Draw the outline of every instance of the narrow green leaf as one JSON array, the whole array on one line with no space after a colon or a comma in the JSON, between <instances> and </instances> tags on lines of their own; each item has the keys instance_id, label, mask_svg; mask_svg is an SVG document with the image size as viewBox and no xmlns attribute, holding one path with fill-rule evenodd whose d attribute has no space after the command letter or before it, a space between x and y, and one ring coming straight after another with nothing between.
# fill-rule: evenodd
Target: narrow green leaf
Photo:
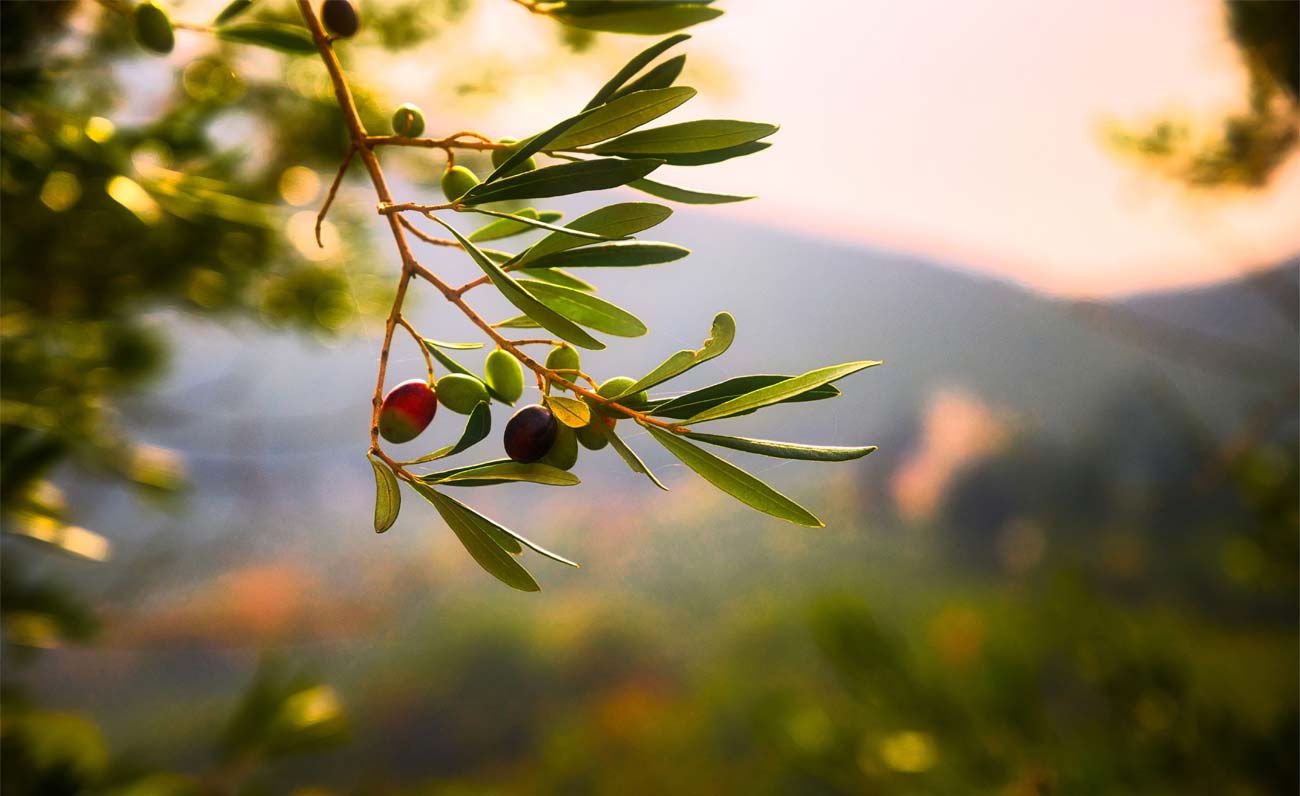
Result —
<instances>
[{"instance_id":1,"label":"narrow green leaf","mask_svg":"<svg viewBox=\"0 0 1300 796\"><path fill-rule=\"evenodd\" d=\"M400 511L400 489L396 476L387 465L368 454L368 459L373 468L376 482L376 498L374 522L374 526L377 533L382 533L390 528L396 520Z\"/></svg>"},{"instance_id":2,"label":"narrow green leaf","mask_svg":"<svg viewBox=\"0 0 1300 796\"><path fill-rule=\"evenodd\" d=\"M729 313L723 312L714 317L711 329L710 336L698 350L679 350L651 372L615 398L620 398L650 388L682 374L702 363L721 355L729 348L735 337L735 320Z\"/></svg>"},{"instance_id":3,"label":"narrow green leaf","mask_svg":"<svg viewBox=\"0 0 1300 796\"><path fill-rule=\"evenodd\" d=\"M497 523L481 514L467 505L460 502L449 496L436 493L449 504L454 504L456 509L468 520L485 532L505 550L516 555L522 554L522 547L527 547L545 557L574 568L579 568L578 564L535 543L518 533Z\"/></svg>"},{"instance_id":4,"label":"narrow green leaf","mask_svg":"<svg viewBox=\"0 0 1300 796\"><path fill-rule=\"evenodd\" d=\"M591 408L583 401L562 396L551 395L546 398L546 402L559 422L574 429L581 428L587 425L591 417ZM568 381L575 381L576 377L571 374L563 374Z\"/></svg>"},{"instance_id":5,"label":"narrow green leaf","mask_svg":"<svg viewBox=\"0 0 1300 796\"><path fill-rule=\"evenodd\" d=\"M657 416L683 420L725 402L758 389L789 380L795 377L782 375L752 375L733 378L657 404L649 413ZM820 400L837 397L842 393L832 385L824 385L788 398L783 402L798 402Z\"/></svg>"},{"instance_id":6,"label":"narrow green leaf","mask_svg":"<svg viewBox=\"0 0 1300 796\"><path fill-rule=\"evenodd\" d=\"M471 205L508 200L553 197L617 187L645 176L663 163L657 159L629 160L603 158L596 160L587 160L544 167L515 176L504 178L492 183L482 183L471 190L460 199L461 204Z\"/></svg>"},{"instance_id":7,"label":"narrow green leaf","mask_svg":"<svg viewBox=\"0 0 1300 796\"><path fill-rule=\"evenodd\" d=\"M658 65L639 78L618 91L610 100L615 100L637 91L643 91L670 87L679 76L683 69L686 61L686 55L682 54L669 59Z\"/></svg>"},{"instance_id":8,"label":"narrow green leaf","mask_svg":"<svg viewBox=\"0 0 1300 796\"><path fill-rule=\"evenodd\" d=\"M484 344L480 342L468 343L457 343L440 341L427 338L422 338L425 345L431 347L449 350L470 350L481 349Z\"/></svg>"},{"instance_id":9,"label":"narrow green leaf","mask_svg":"<svg viewBox=\"0 0 1300 796\"><path fill-rule=\"evenodd\" d=\"M665 492L670 490L655 476L640 458L617 434L613 429L603 423L599 423L596 427L606 436L611 446L625 462L633 472L644 474L656 486Z\"/></svg>"},{"instance_id":10,"label":"narrow green leaf","mask_svg":"<svg viewBox=\"0 0 1300 796\"><path fill-rule=\"evenodd\" d=\"M540 220L549 223L553 223L562 219L565 214L561 211L544 210L539 212L538 216Z\"/></svg>"},{"instance_id":11,"label":"narrow green leaf","mask_svg":"<svg viewBox=\"0 0 1300 796\"><path fill-rule=\"evenodd\" d=\"M531 275L533 271L558 266L571 268L580 267L635 267L672 262L683 258L690 254L690 249L675 244L637 241L626 241L606 244L600 244L570 249L541 256L522 259L513 266L512 270L522 269Z\"/></svg>"},{"instance_id":12,"label":"narrow green leaf","mask_svg":"<svg viewBox=\"0 0 1300 796\"><path fill-rule=\"evenodd\" d=\"M512 173L519 166L535 154L551 147L551 142L571 128L587 119L594 111L584 110L578 114L561 121L545 131L512 145L509 156L486 177L483 184L493 183Z\"/></svg>"},{"instance_id":13,"label":"narrow green leaf","mask_svg":"<svg viewBox=\"0 0 1300 796\"><path fill-rule=\"evenodd\" d=\"M763 513L807 527L825 527L823 523L803 507L745 471L726 461L684 440L677 435L653 426L644 426L654 438L685 465L721 490Z\"/></svg>"},{"instance_id":14,"label":"narrow green leaf","mask_svg":"<svg viewBox=\"0 0 1300 796\"><path fill-rule=\"evenodd\" d=\"M593 152L603 155L648 155L691 154L725 149L751 143L775 133L779 128L772 124L725 120L699 120L632 132L594 147Z\"/></svg>"},{"instance_id":15,"label":"narrow green leaf","mask_svg":"<svg viewBox=\"0 0 1300 796\"><path fill-rule=\"evenodd\" d=\"M462 452L486 438L491 428L491 415L489 406L487 402L479 402L471 412L461 436L456 443L439 449L431 453L412 461L411 464L423 464L453 455Z\"/></svg>"},{"instance_id":16,"label":"narrow green leaf","mask_svg":"<svg viewBox=\"0 0 1300 796\"><path fill-rule=\"evenodd\" d=\"M422 484L415 484L414 489L431 503L477 563L490 574L511 587L523 591L540 591L540 586L532 575L513 556L508 548L504 548L498 539L502 535L489 532L479 520L483 520L495 527L499 527L472 511L462 504Z\"/></svg>"},{"instance_id":17,"label":"narrow green leaf","mask_svg":"<svg viewBox=\"0 0 1300 796\"><path fill-rule=\"evenodd\" d=\"M584 109L590 109L603 104L617 92L630 79L661 54L676 45L691 38L689 34L677 34L661 41L647 48L634 57L608 81L601 88L587 104Z\"/></svg>"},{"instance_id":18,"label":"narrow green leaf","mask_svg":"<svg viewBox=\"0 0 1300 796\"><path fill-rule=\"evenodd\" d=\"M526 315L562 339L584 348L598 350L605 348L604 344L589 335L579 327L543 304L526 291L496 264L451 226L436 216L430 216L447 229L461 244L506 299Z\"/></svg>"},{"instance_id":19,"label":"narrow green leaf","mask_svg":"<svg viewBox=\"0 0 1300 796\"><path fill-rule=\"evenodd\" d=\"M566 226L571 229L597 233L618 237L628 236L655 226L667 219L672 213L671 209L659 204L644 202L630 202L606 206L581 216ZM515 265L521 265L543 256L582 245L580 241L571 236L554 233L543 238L519 256Z\"/></svg>"},{"instance_id":20,"label":"narrow green leaf","mask_svg":"<svg viewBox=\"0 0 1300 796\"><path fill-rule=\"evenodd\" d=\"M859 361L818 369L784 381L744 394L696 414L687 419L684 423L693 423L722 418L781 402L807 391L835 381L860 370L882 364L878 361Z\"/></svg>"},{"instance_id":21,"label":"narrow green leaf","mask_svg":"<svg viewBox=\"0 0 1300 796\"><path fill-rule=\"evenodd\" d=\"M622 337L636 337L646 334L647 328L639 318L618 306L589 293L532 280L524 280L518 283L540 302L569 320L600 332Z\"/></svg>"},{"instance_id":22,"label":"narrow green leaf","mask_svg":"<svg viewBox=\"0 0 1300 796\"><path fill-rule=\"evenodd\" d=\"M534 227L516 219L507 217L491 221L467 235L467 239L476 242L483 242L505 238L531 231ZM534 208L525 208L518 211L514 216L535 219L540 216Z\"/></svg>"},{"instance_id":23,"label":"narrow green leaf","mask_svg":"<svg viewBox=\"0 0 1300 796\"><path fill-rule=\"evenodd\" d=\"M496 328L523 329L530 329L541 328L537 322L527 316L517 316L492 325Z\"/></svg>"},{"instance_id":24,"label":"narrow green leaf","mask_svg":"<svg viewBox=\"0 0 1300 796\"><path fill-rule=\"evenodd\" d=\"M542 463L522 463L507 459L492 461L448 471L428 474L420 477L426 483L453 486L483 486L509 482L529 482L552 486L571 486L581 483L577 476L565 470Z\"/></svg>"},{"instance_id":25,"label":"narrow green leaf","mask_svg":"<svg viewBox=\"0 0 1300 796\"><path fill-rule=\"evenodd\" d=\"M291 54L313 54L317 52L315 44L306 28L283 24L259 22L251 22L235 25L219 27L214 34L219 38L226 41L256 45Z\"/></svg>"},{"instance_id":26,"label":"narrow green leaf","mask_svg":"<svg viewBox=\"0 0 1300 796\"><path fill-rule=\"evenodd\" d=\"M451 372L469 376L482 382L483 379L440 350L431 340L425 338L424 343L426 348L436 360ZM490 396L494 399L508 406L514 404L495 392L484 382Z\"/></svg>"},{"instance_id":27,"label":"narrow green leaf","mask_svg":"<svg viewBox=\"0 0 1300 796\"><path fill-rule=\"evenodd\" d=\"M497 211L474 207L465 207L459 212L472 212L492 216L526 226L547 230L555 233L592 241L607 241L620 240L623 236L613 237L554 225L539 219L534 211L532 216Z\"/></svg>"},{"instance_id":28,"label":"narrow green leaf","mask_svg":"<svg viewBox=\"0 0 1300 796\"><path fill-rule=\"evenodd\" d=\"M671 154L659 156L653 156L669 165L690 167L713 164L763 151L771 146L770 142L759 141L726 148L696 153ZM648 157L648 155L637 155L636 157Z\"/></svg>"},{"instance_id":29,"label":"narrow green leaf","mask_svg":"<svg viewBox=\"0 0 1300 796\"><path fill-rule=\"evenodd\" d=\"M596 292L595 286L556 268L539 268L526 273L529 278L547 282L556 285L586 292Z\"/></svg>"},{"instance_id":30,"label":"narrow green leaf","mask_svg":"<svg viewBox=\"0 0 1300 796\"><path fill-rule=\"evenodd\" d=\"M635 129L666 114L695 96L697 90L687 87L639 91L616 98L589 111L580 123L573 125L549 144L547 150L564 150L606 140Z\"/></svg>"},{"instance_id":31,"label":"narrow green leaf","mask_svg":"<svg viewBox=\"0 0 1300 796\"><path fill-rule=\"evenodd\" d=\"M661 0L569 0L562 5L547 12L552 16L571 27L607 32L644 35L654 35L672 32L710 20L722 15L723 11L701 3L683 2L672 3Z\"/></svg>"},{"instance_id":32,"label":"narrow green leaf","mask_svg":"<svg viewBox=\"0 0 1300 796\"><path fill-rule=\"evenodd\" d=\"M739 437L725 436L688 432L684 435L695 440L741 451L779 458L797 460L839 462L861 458L877 450L877 446L849 447L808 445Z\"/></svg>"},{"instance_id":33,"label":"narrow green leaf","mask_svg":"<svg viewBox=\"0 0 1300 796\"><path fill-rule=\"evenodd\" d=\"M629 182L627 186L666 200L688 204L698 204L702 205L731 203L749 200L757 197L753 196L732 195L701 192L644 179Z\"/></svg>"},{"instance_id":34,"label":"narrow green leaf","mask_svg":"<svg viewBox=\"0 0 1300 796\"><path fill-rule=\"evenodd\" d=\"M219 26L231 21L246 12L253 4L253 0L232 0L218 15L215 19L213 24Z\"/></svg>"}]
</instances>

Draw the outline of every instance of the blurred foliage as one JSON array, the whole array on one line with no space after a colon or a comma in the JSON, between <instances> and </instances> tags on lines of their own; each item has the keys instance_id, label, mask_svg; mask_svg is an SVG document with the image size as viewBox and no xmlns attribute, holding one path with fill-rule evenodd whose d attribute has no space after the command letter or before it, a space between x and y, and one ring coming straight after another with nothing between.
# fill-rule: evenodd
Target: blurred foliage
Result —
<instances>
[{"instance_id":1,"label":"blurred foliage","mask_svg":"<svg viewBox=\"0 0 1300 796\"><path fill-rule=\"evenodd\" d=\"M1300 4L1292 2L1245 2L1225 0L1224 7L1228 30L1239 51L1248 76L1248 110L1225 117L1217 134L1199 130L1195 125L1176 119L1162 119L1144 132L1120 126L1112 130L1109 138L1118 151L1136 156L1140 161L1167 177L1201 189L1228 187L1258 188L1264 186L1296 146L1300 120Z\"/></svg>"}]
</instances>

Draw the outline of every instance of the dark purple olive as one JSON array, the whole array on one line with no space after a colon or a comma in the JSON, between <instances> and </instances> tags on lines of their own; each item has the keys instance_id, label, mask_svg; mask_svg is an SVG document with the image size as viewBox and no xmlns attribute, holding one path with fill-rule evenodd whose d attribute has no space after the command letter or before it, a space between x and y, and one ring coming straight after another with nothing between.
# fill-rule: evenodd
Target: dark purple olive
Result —
<instances>
[{"instance_id":1,"label":"dark purple olive","mask_svg":"<svg viewBox=\"0 0 1300 796\"><path fill-rule=\"evenodd\" d=\"M359 30L359 16L354 0L324 0L321 9L321 17L327 31L337 37L345 38L353 36Z\"/></svg>"},{"instance_id":2,"label":"dark purple olive","mask_svg":"<svg viewBox=\"0 0 1300 796\"><path fill-rule=\"evenodd\" d=\"M512 460L523 463L535 462L545 456L555 442L558 430L558 422L549 408L541 405L529 405L517 411L507 423L504 433L504 446L507 454Z\"/></svg>"}]
</instances>

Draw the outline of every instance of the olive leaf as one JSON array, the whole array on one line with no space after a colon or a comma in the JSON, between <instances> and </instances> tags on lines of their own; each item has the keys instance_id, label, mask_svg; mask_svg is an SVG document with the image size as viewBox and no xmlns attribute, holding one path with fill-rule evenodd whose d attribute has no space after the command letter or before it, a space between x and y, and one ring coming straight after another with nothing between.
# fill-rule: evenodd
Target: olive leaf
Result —
<instances>
[{"instance_id":1,"label":"olive leaf","mask_svg":"<svg viewBox=\"0 0 1300 796\"><path fill-rule=\"evenodd\" d=\"M521 463L506 458L419 476L424 483L454 486L486 486L509 482L528 482L551 486L572 486L580 483L580 479L568 471L542 463Z\"/></svg>"},{"instance_id":2,"label":"olive leaf","mask_svg":"<svg viewBox=\"0 0 1300 796\"><path fill-rule=\"evenodd\" d=\"M672 454L684 464L718 488L749 506L769 515L808 527L824 527L824 523L800 505L742 469L688 442L677 435L650 425L644 425L650 434Z\"/></svg>"},{"instance_id":3,"label":"olive leaf","mask_svg":"<svg viewBox=\"0 0 1300 796\"><path fill-rule=\"evenodd\" d=\"M528 293L496 264L481 252L450 225L436 216L430 216L451 233L506 299L526 315L562 339L584 348L598 350L605 348L604 344L592 337L572 322L550 309Z\"/></svg>"},{"instance_id":4,"label":"olive leaf","mask_svg":"<svg viewBox=\"0 0 1300 796\"><path fill-rule=\"evenodd\" d=\"M683 153L655 156L666 164L676 166L698 166L712 164L756 153L772 146L769 142L758 141L725 148L694 153Z\"/></svg>"},{"instance_id":5,"label":"olive leaf","mask_svg":"<svg viewBox=\"0 0 1300 796\"><path fill-rule=\"evenodd\" d=\"M758 389L796 378L792 376L763 374L737 377L688 393L673 399L659 402L652 407L649 413L656 416L683 420L727 401ZM837 397L841 394L837 387L827 384L787 398L782 402L798 402L820 400Z\"/></svg>"},{"instance_id":6,"label":"olive leaf","mask_svg":"<svg viewBox=\"0 0 1300 796\"><path fill-rule=\"evenodd\" d=\"M641 459L617 434L614 429L603 423L599 423L595 426L607 439L610 445L626 463L633 472L644 474L656 486L665 492L670 490L661 482Z\"/></svg>"},{"instance_id":7,"label":"olive leaf","mask_svg":"<svg viewBox=\"0 0 1300 796\"><path fill-rule=\"evenodd\" d=\"M246 12L253 4L254 0L233 0L228 5L227 4L214 20L213 24L219 26L231 21Z\"/></svg>"},{"instance_id":8,"label":"olive leaf","mask_svg":"<svg viewBox=\"0 0 1300 796\"><path fill-rule=\"evenodd\" d=\"M413 488L432 504L475 561L490 574L511 587L523 591L540 591L540 586L528 570L513 557L512 553L522 553L522 548L504 528L473 511L463 504L422 484L414 484Z\"/></svg>"},{"instance_id":9,"label":"olive leaf","mask_svg":"<svg viewBox=\"0 0 1300 796\"><path fill-rule=\"evenodd\" d=\"M597 154L641 157L646 156L653 157L710 152L727 149L753 143L774 133L779 129L776 125L732 120L698 120L628 133L594 147L592 151Z\"/></svg>"},{"instance_id":10,"label":"olive leaf","mask_svg":"<svg viewBox=\"0 0 1300 796\"><path fill-rule=\"evenodd\" d=\"M818 369L772 385L760 388L717 405L687 418L683 423L688 424L723 418L782 402L809 390L825 385L858 371L881 364L879 361L859 361Z\"/></svg>"},{"instance_id":11,"label":"olive leaf","mask_svg":"<svg viewBox=\"0 0 1300 796\"><path fill-rule=\"evenodd\" d=\"M545 12L569 26L592 30L619 33L649 35L668 33L713 19L723 14L722 10L709 7L705 2L666 2L662 0L567 0Z\"/></svg>"},{"instance_id":12,"label":"olive leaf","mask_svg":"<svg viewBox=\"0 0 1300 796\"><path fill-rule=\"evenodd\" d=\"M533 226L525 223L519 218L539 219L538 211L530 207L521 209L514 214L515 218L501 218L491 221L467 235L467 239L477 243L501 239L528 232L536 228Z\"/></svg>"},{"instance_id":13,"label":"olive leaf","mask_svg":"<svg viewBox=\"0 0 1300 796\"><path fill-rule=\"evenodd\" d=\"M531 279L547 282L559 286L590 293L597 290L595 286L557 268L540 268L527 272L527 276Z\"/></svg>"},{"instance_id":14,"label":"olive leaf","mask_svg":"<svg viewBox=\"0 0 1300 796\"><path fill-rule=\"evenodd\" d=\"M570 229L602 234L615 237L624 237L654 227L673 214L671 209L659 204L644 202L630 202L605 206L582 216L565 226ZM569 235L552 233L539 241L516 258L511 266L519 267L533 260L549 254L581 246L582 242Z\"/></svg>"},{"instance_id":15,"label":"olive leaf","mask_svg":"<svg viewBox=\"0 0 1300 796\"><path fill-rule=\"evenodd\" d=\"M513 555L521 555L524 546L547 558L574 568L580 568L577 563L547 549L516 532L489 519L465 504L426 486L416 487L438 496L438 500L476 526L502 550Z\"/></svg>"},{"instance_id":16,"label":"olive leaf","mask_svg":"<svg viewBox=\"0 0 1300 796\"><path fill-rule=\"evenodd\" d=\"M779 458L796 460L837 462L853 460L863 457L877 450L877 446L849 447L808 445L747 438L707 434L687 431L684 435L691 439L745 452Z\"/></svg>"},{"instance_id":17,"label":"olive leaf","mask_svg":"<svg viewBox=\"0 0 1300 796\"><path fill-rule=\"evenodd\" d=\"M600 332L623 337L635 337L644 335L648 330L644 323L633 314L612 303L586 292L532 280L522 280L518 284L540 302L569 320Z\"/></svg>"},{"instance_id":18,"label":"olive leaf","mask_svg":"<svg viewBox=\"0 0 1300 796\"><path fill-rule=\"evenodd\" d=\"M674 46L691 38L689 34L676 34L647 48L634 57L600 88L584 108L589 109L603 104L617 92L629 80L661 54Z\"/></svg>"},{"instance_id":19,"label":"olive leaf","mask_svg":"<svg viewBox=\"0 0 1300 796\"><path fill-rule=\"evenodd\" d=\"M376 482L376 498L374 522L374 526L377 533L382 533L390 528L394 523L399 515L401 502L399 484L395 475L388 466L371 455L367 455L368 459L373 468Z\"/></svg>"},{"instance_id":20,"label":"olive leaf","mask_svg":"<svg viewBox=\"0 0 1300 796\"><path fill-rule=\"evenodd\" d=\"M679 350L651 372L614 398L620 398L649 388L669 380L709 360L721 355L729 348L735 337L735 321L729 313L723 312L714 317L711 329L710 336L698 350Z\"/></svg>"},{"instance_id":21,"label":"olive leaf","mask_svg":"<svg viewBox=\"0 0 1300 796\"><path fill-rule=\"evenodd\" d=\"M675 244L637 241L626 241L606 244L598 244L565 250L522 261L511 268L532 270L560 266L569 268L586 267L637 267L676 261L690 255L690 249Z\"/></svg>"},{"instance_id":22,"label":"olive leaf","mask_svg":"<svg viewBox=\"0 0 1300 796\"><path fill-rule=\"evenodd\" d=\"M487 401L480 401L471 412L467 419L466 425L458 441L412 461L411 464L421 464L450 456L464 451L486 438L491 428L491 413Z\"/></svg>"},{"instance_id":23,"label":"olive leaf","mask_svg":"<svg viewBox=\"0 0 1300 796\"><path fill-rule=\"evenodd\" d=\"M525 329L540 328L539 324L527 316L517 316L494 324L492 325L496 328Z\"/></svg>"},{"instance_id":24,"label":"olive leaf","mask_svg":"<svg viewBox=\"0 0 1300 796\"><path fill-rule=\"evenodd\" d=\"M620 240L626 236L607 236L559 226L540 220L535 212L530 216L521 212L517 214L474 207L465 207L458 210L460 212L472 212L492 216L505 221L509 221L529 227L548 230L554 233L562 234L591 241L607 241ZM473 239L472 234L469 239Z\"/></svg>"},{"instance_id":25,"label":"olive leaf","mask_svg":"<svg viewBox=\"0 0 1300 796\"><path fill-rule=\"evenodd\" d=\"M636 91L616 98L587 112L584 118L550 142L547 148L559 150L570 149L606 140L635 129L668 113L686 102L697 94L694 88L678 87Z\"/></svg>"},{"instance_id":26,"label":"olive leaf","mask_svg":"<svg viewBox=\"0 0 1300 796\"><path fill-rule=\"evenodd\" d=\"M664 162L653 158L626 160L611 158L602 158L548 166L491 182L480 183L459 199L460 204L471 205L509 200L553 197L617 187L646 176Z\"/></svg>"},{"instance_id":27,"label":"olive leaf","mask_svg":"<svg viewBox=\"0 0 1300 796\"><path fill-rule=\"evenodd\" d=\"M586 402L579 400L562 396L549 395L546 399L546 403L551 409L557 420L567 426L575 429L585 427L591 420L591 408ZM573 380L566 374L561 374L566 376L566 380Z\"/></svg>"},{"instance_id":28,"label":"olive leaf","mask_svg":"<svg viewBox=\"0 0 1300 796\"><path fill-rule=\"evenodd\" d=\"M480 342L466 343L456 343L440 341L427 338L422 338L423 343L427 346L449 350L472 350L481 349L484 344Z\"/></svg>"},{"instance_id":29,"label":"olive leaf","mask_svg":"<svg viewBox=\"0 0 1300 796\"><path fill-rule=\"evenodd\" d=\"M642 91L669 87L681 74L688 56L682 54L669 59L659 64L642 76L614 94L611 100L615 100L637 91Z\"/></svg>"},{"instance_id":30,"label":"olive leaf","mask_svg":"<svg viewBox=\"0 0 1300 796\"><path fill-rule=\"evenodd\" d=\"M303 27L273 23L257 22L250 22L216 28L215 35L222 40L259 46L290 54L315 54L317 50L309 32Z\"/></svg>"},{"instance_id":31,"label":"olive leaf","mask_svg":"<svg viewBox=\"0 0 1300 796\"><path fill-rule=\"evenodd\" d=\"M594 110L584 110L578 114L561 121L545 131L530 137L511 146L509 156L485 178L484 184L492 183L514 173L515 169L535 154L550 147L551 142L569 129L581 122L594 112Z\"/></svg>"},{"instance_id":32,"label":"olive leaf","mask_svg":"<svg viewBox=\"0 0 1300 796\"><path fill-rule=\"evenodd\" d=\"M702 205L731 203L750 200L757 197L751 195L747 196L701 192L662 183L643 178L629 183L627 186L666 200L688 204L698 204Z\"/></svg>"}]
</instances>

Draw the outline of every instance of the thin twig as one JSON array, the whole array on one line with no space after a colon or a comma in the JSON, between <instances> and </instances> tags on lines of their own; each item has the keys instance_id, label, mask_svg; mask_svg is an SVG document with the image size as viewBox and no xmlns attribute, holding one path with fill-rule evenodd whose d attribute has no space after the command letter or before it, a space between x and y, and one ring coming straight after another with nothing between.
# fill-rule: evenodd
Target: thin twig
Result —
<instances>
[{"instance_id":1,"label":"thin twig","mask_svg":"<svg viewBox=\"0 0 1300 796\"><path fill-rule=\"evenodd\" d=\"M321 237L322 224L334 200L347 170L356 152L356 146L350 146L347 154L338 169L322 206L317 216L315 224L315 238L319 248L324 248Z\"/></svg>"},{"instance_id":2,"label":"thin twig","mask_svg":"<svg viewBox=\"0 0 1300 796\"><path fill-rule=\"evenodd\" d=\"M428 374L428 380L431 385L435 382L433 360L421 334L406 320L404 316L398 315L397 323L409 332L423 356L425 360Z\"/></svg>"}]
</instances>

